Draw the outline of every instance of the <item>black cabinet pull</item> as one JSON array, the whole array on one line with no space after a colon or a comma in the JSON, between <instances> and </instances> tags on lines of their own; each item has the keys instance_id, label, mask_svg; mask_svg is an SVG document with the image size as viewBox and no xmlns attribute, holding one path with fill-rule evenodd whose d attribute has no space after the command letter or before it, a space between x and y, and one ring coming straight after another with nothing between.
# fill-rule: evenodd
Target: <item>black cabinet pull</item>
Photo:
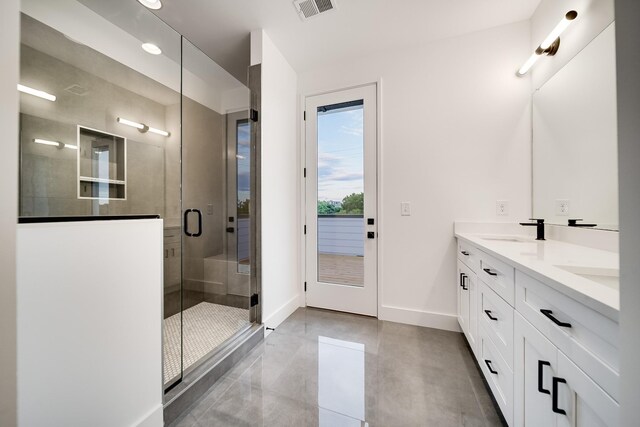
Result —
<instances>
[{"instance_id":1,"label":"black cabinet pull","mask_svg":"<svg viewBox=\"0 0 640 427\"><path fill-rule=\"evenodd\" d=\"M484 268L483 271L484 271L488 274L492 276L496 276L498 275L497 273L490 271L492 270L488 268Z\"/></svg>"},{"instance_id":2,"label":"black cabinet pull","mask_svg":"<svg viewBox=\"0 0 640 427\"><path fill-rule=\"evenodd\" d=\"M553 314L552 310L546 309L540 309L540 312L554 323L559 326L562 327L571 328L572 326L570 323L562 322L555 318L552 314Z\"/></svg>"},{"instance_id":3,"label":"black cabinet pull","mask_svg":"<svg viewBox=\"0 0 640 427\"><path fill-rule=\"evenodd\" d=\"M464 273L462 279L462 283L461 285L463 290L468 290L468 287L466 285L466 279L468 279L468 276L465 274Z\"/></svg>"},{"instance_id":4,"label":"black cabinet pull","mask_svg":"<svg viewBox=\"0 0 640 427\"><path fill-rule=\"evenodd\" d=\"M490 319L497 322L498 318L492 316L491 313L492 313L491 310L484 310L484 311L489 318Z\"/></svg>"},{"instance_id":5,"label":"black cabinet pull","mask_svg":"<svg viewBox=\"0 0 640 427\"><path fill-rule=\"evenodd\" d=\"M558 407L558 383L562 383L566 384L566 380L562 378L554 377L553 376L552 389L553 387L552 404L552 408L553 412L558 414L565 415L566 415L566 411Z\"/></svg>"},{"instance_id":6,"label":"black cabinet pull","mask_svg":"<svg viewBox=\"0 0 640 427\"><path fill-rule=\"evenodd\" d=\"M464 273L460 273L460 287L463 287L464 289L464 279L465 275Z\"/></svg>"},{"instance_id":7,"label":"black cabinet pull","mask_svg":"<svg viewBox=\"0 0 640 427\"><path fill-rule=\"evenodd\" d=\"M551 392L550 391L543 388L543 372L544 366L551 366L550 362L539 360L538 363L538 390L540 393L547 394L551 394Z\"/></svg>"},{"instance_id":8,"label":"black cabinet pull","mask_svg":"<svg viewBox=\"0 0 640 427\"><path fill-rule=\"evenodd\" d=\"M484 361L489 370L490 373L497 375L499 373L493 369L491 363L491 361L485 359Z\"/></svg>"},{"instance_id":9,"label":"black cabinet pull","mask_svg":"<svg viewBox=\"0 0 640 427\"><path fill-rule=\"evenodd\" d=\"M461 251L461 255L462 254L466 256L469 256L469 252L465 251Z\"/></svg>"}]
</instances>

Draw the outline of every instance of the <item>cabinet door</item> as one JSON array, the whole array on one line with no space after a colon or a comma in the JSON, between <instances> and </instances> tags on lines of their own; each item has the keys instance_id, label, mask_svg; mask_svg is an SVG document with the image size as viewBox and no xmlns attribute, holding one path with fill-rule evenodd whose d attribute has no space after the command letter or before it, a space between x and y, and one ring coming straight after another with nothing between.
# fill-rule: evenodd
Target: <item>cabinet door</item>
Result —
<instances>
[{"instance_id":1,"label":"cabinet door","mask_svg":"<svg viewBox=\"0 0 640 427\"><path fill-rule=\"evenodd\" d=\"M558 422L557 427L586 427L619 426L619 405L585 373L566 357L562 352L558 351L558 376L553 379L552 393L554 393L556 414Z\"/></svg>"},{"instance_id":2,"label":"cabinet door","mask_svg":"<svg viewBox=\"0 0 640 427\"><path fill-rule=\"evenodd\" d=\"M458 312L458 317L459 323L463 332L467 333L469 320L469 295L467 282L469 282L468 275L468 270L461 261L458 260L457 265L458 265L457 272L457 290Z\"/></svg>"},{"instance_id":3,"label":"cabinet door","mask_svg":"<svg viewBox=\"0 0 640 427\"><path fill-rule=\"evenodd\" d=\"M544 426L553 427L557 425L557 419L552 410L552 381L557 371L557 348L517 312L514 315L514 387L514 426Z\"/></svg>"}]
</instances>

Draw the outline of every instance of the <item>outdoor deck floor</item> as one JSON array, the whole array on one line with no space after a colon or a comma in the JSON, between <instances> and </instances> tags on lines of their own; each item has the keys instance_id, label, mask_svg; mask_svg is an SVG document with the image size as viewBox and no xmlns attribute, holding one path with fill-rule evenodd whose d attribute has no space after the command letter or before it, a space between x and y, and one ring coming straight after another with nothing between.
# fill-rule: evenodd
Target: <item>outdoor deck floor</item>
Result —
<instances>
[{"instance_id":1,"label":"outdoor deck floor","mask_svg":"<svg viewBox=\"0 0 640 427\"><path fill-rule=\"evenodd\" d=\"M364 257L329 254L319 254L318 264L319 278L319 282L358 286L363 286L364 282Z\"/></svg>"}]
</instances>

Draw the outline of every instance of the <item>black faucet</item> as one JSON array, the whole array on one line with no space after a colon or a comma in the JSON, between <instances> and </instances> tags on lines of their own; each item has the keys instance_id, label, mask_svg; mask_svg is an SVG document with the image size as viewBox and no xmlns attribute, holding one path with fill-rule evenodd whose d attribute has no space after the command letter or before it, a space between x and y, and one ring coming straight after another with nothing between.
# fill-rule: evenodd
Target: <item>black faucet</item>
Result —
<instances>
[{"instance_id":1,"label":"black faucet","mask_svg":"<svg viewBox=\"0 0 640 427\"><path fill-rule=\"evenodd\" d=\"M584 223L578 224L577 221L583 221L583 219L568 219L568 226L575 227L596 227L597 225L598 224L594 224Z\"/></svg>"},{"instance_id":2,"label":"black faucet","mask_svg":"<svg viewBox=\"0 0 640 427\"><path fill-rule=\"evenodd\" d=\"M531 220L537 222L535 223L520 223L520 225L525 226L536 226L537 228L537 235L536 240L545 240L545 234L544 219L536 219L532 218Z\"/></svg>"}]
</instances>

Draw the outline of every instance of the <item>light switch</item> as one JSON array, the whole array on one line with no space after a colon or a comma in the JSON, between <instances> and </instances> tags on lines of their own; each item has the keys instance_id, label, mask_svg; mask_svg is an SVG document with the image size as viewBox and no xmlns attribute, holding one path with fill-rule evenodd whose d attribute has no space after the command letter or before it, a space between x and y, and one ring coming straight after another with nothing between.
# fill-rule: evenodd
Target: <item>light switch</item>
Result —
<instances>
[{"instance_id":1,"label":"light switch","mask_svg":"<svg viewBox=\"0 0 640 427\"><path fill-rule=\"evenodd\" d=\"M401 216L410 216L411 214L411 203L409 202L401 202Z\"/></svg>"}]
</instances>

